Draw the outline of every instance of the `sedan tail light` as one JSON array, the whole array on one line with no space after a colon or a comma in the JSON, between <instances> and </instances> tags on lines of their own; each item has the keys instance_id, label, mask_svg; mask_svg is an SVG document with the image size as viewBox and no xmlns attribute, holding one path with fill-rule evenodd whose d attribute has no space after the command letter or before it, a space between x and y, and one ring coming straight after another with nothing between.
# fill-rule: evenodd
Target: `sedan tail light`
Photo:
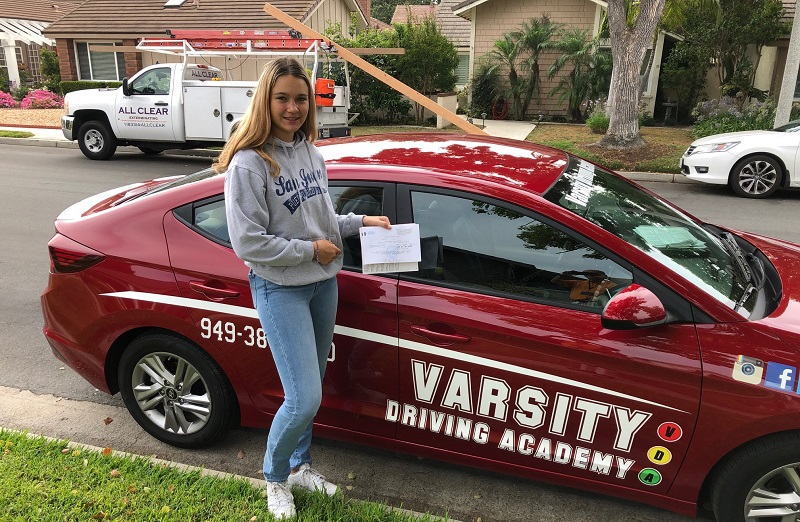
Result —
<instances>
[{"instance_id":1,"label":"sedan tail light","mask_svg":"<svg viewBox=\"0 0 800 522\"><path fill-rule=\"evenodd\" d=\"M51 272L58 273L72 273L79 272L97 264L106 258L103 254L87 247L60 234L56 234L51 240L48 245L51 262Z\"/></svg>"}]
</instances>

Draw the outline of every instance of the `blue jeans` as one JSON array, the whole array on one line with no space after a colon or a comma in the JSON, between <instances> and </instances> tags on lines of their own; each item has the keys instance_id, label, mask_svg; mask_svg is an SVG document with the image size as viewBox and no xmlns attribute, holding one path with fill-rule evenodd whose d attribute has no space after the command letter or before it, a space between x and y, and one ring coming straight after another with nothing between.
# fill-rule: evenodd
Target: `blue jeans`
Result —
<instances>
[{"instance_id":1,"label":"blue jeans","mask_svg":"<svg viewBox=\"0 0 800 522\"><path fill-rule=\"evenodd\" d=\"M338 300L338 288L336 278L301 286L282 286L265 280L251 271L249 277L253 301L266 336L284 391L284 401L276 413L269 431L263 467L264 478L268 481L286 482L291 470L305 463L311 463L310 450L313 420L320 406L322 397L322 383L333 338Z\"/></svg>"}]
</instances>

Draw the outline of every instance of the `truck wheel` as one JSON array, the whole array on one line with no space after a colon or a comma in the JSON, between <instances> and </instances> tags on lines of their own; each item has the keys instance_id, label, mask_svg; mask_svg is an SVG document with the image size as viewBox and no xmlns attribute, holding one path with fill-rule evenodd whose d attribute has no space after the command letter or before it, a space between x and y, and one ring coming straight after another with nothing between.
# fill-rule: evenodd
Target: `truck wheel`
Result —
<instances>
[{"instance_id":1,"label":"truck wheel","mask_svg":"<svg viewBox=\"0 0 800 522\"><path fill-rule=\"evenodd\" d=\"M800 434L796 432L784 432L757 441L743 448L729 459L721 468L714 481L711 497L716 520L728 522L764 522L776 520L796 520L800 513L800 438Z\"/></svg>"},{"instance_id":2,"label":"truck wheel","mask_svg":"<svg viewBox=\"0 0 800 522\"><path fill-rule=\"evenodd\" d=\"M83 154L88 158L94 160L107 160L113 155L117 147L117 141L115 137L104 123L95 120L84 123L79 130L78 140L79 146Z\"/></svg>"},{"instance_id":3,"label":"truck wheel","mask_svg":"<svg viewBox=\"0 0 800 522\"><path fill-rule=\"evenodd\" d=\"M141 152L147 155L156 155L160 154L165 151L161 150L157 150L152 148L146 147L138 147Z\"/></svg>"},{"instance_id":4,"label":"truck wheel","mask_svg":"<svg viewBox=\"0 0 800 522\"><path fill-rule=\"evenodd\" d=\"M120 391L125 405L137 423L155 438L173 446L185 448L198 448L210 445L220 438L235 420L238 406L234 392L219 366L208 355L189 342L173 335L159 333L145 335L134 340L123 352L118 369Z\"/></svg>"}]
</instances>

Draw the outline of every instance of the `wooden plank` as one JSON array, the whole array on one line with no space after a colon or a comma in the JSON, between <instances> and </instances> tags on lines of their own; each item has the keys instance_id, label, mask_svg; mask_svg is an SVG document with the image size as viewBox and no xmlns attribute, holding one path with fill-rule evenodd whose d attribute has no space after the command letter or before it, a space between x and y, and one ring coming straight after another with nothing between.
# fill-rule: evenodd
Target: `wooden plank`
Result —
<instances>
[{"instance_id":1,"label":"wooden plank","mask_svg":"<svg viewBox=\"0 0 800 522\"><path fill-rule=\"evenodd\" d=\"M346 48L336 45L336 51L339 56L354 65L418 103L470 134L477 134L486 135L486 132L447 109L400 81L357 56ZM329 39L269 3L264 3L264 11L273 16L289 27L299 31L305 36L330 41Z\"/></svg>"}]
</instances>

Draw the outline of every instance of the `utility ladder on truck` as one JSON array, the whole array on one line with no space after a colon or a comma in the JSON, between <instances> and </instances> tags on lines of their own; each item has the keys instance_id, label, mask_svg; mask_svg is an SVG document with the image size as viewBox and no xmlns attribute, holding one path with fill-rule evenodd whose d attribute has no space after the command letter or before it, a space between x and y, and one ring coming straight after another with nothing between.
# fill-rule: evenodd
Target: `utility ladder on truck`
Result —
<instances>
[{"instance_id":1,"label":"utility ladder on truck","mask_svg":"<svg viewBox=\"0 0 800 522\"><path fill-rule=\"evenodd\" d=\"M313 59L314 63L312 70L312 85L316 78L316 74L319 62L319 52L335 53L335 48L328 40L304 38L295 30L282 31L278 30L186 30L176 31L166 30L168 38L142 38L137 45L137 50L172 55L182 56L184 65L188 62L189 57L250 56L297 56L302 60Z\"/></svg>"}]
</instances>

